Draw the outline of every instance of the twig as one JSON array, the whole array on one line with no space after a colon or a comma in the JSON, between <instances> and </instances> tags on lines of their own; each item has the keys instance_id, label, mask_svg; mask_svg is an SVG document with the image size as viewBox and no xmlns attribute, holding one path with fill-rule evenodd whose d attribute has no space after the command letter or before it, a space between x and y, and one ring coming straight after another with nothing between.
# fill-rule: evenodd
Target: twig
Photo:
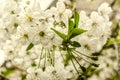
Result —
<instances>
[{"instance_id":1,"label":"twig","mask_svg":"<svg viewBox=\"0 0 120 80\"><path fill-rule=\"evenodd\" d=\"M48 9L53 6L59 1L57 0L53 0L52 3L48 6L49 7L45 9Z\"/></svg>"},{"instance_id":2,"label":"twig","mask_svg":"<svg viewBox=\"0 0 120 80\"><path fill-rule=\"evenodd\" d=\"M0 76L0 80L10 80L5 77L1 75Z\"/></svg>"}]
</instances>

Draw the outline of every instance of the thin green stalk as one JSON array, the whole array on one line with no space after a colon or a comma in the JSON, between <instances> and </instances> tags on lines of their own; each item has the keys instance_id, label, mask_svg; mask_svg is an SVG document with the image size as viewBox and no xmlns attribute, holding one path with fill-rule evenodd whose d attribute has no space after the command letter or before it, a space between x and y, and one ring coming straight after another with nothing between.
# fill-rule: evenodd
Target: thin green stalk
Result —
<instances>
[{"instance_id":1,"label":"thin green stalk","mask_svg":"<svg viewBox=\"0 0 120 80\"><path fill-rule=\"evenodd\" d=\"M71 52L71 54L80 67L84 73L85 69L85 68L81 66L81 65L73 54ZM84 68L84 69L83 70L83 68Z\"/></svg>"},{"instance_id":2,"label":"thin green stalk","mask_svg":"<svg viewBox=\"0 0 120 80\"><path fill-rule=\"evenodd\" d=\"M59 49L61 56L63 60L64 62L65 60L62 54L60 49Z\"/></svg>"},{"instance_id":3,"label":"thin green stalk","mask_svg":"<svg viewBox=\"0 0 120 80\"><path fill-rule=\"evenodd\" d=\"M52 59L51 54L49 49L48 52L50 60L50 64L52 64Z\"/></svg>"},{"instance_id":4,"label":"thin green stalk","mask_svg":"<svg viewBox=\"0 0 120 80\"><path fill-rule=\"evenodd\" d=\"M91 56L89 56L79 52L80 51L74 50L76 52L89 58L91 58Z\"/></svg>"},{"instance_id":5,"label":"thin green stalk","mask_svg":"<svg viewBox=\"0 0 120 80\"><path fill-rule=\"evenodd\" d=\"M43 70L45 70L46 63L46 59L47 55L46 48L45 51L45 55L44 66Z\"/></svg>"},{"instance_id":6,"label":"thin green stalk","mask_svg":"<svg viewBox=\"0 0 120 80\"><path fill-rule=\"evenodd\" d=\"M53 65L52 63L53 67L55 63L55 49L53 47L53 51L52 55L53 59L52 58Z\"/></svg>"},{"instance_id":7,"label":"thin green stalk","mask_svg":"<svg viewBox=\"0 0 120 80\"><path fill-rule=\"evenodd\" d=\"M39 58L38 69L40 66L41 60L43 52L44 47L42 47L41 52Z\"/></svg>"},{"instance_id":8,"label":"thin green stalk","mask_svg":"<svg viewBox=\"0 0 120 80\"><path fill-rule=\"evenodd\" d=\"M71 61L78 75L79 75L79 73L72 59L71 60ZM67 47L67 51L70 56L72 56L69 50L68 49Z\"/></svg>"},{"instance_id":9,"label":"thin green stalk","mask_svg":"<svg viewBox=\"0 0 120 80\"><path fill-rule=\"evenodd\" d=\"M93 64L93 62L91 62L85 59L79 55L75 52L74 53L85 61L91 64Z\"/></svg>"}]
</instances>

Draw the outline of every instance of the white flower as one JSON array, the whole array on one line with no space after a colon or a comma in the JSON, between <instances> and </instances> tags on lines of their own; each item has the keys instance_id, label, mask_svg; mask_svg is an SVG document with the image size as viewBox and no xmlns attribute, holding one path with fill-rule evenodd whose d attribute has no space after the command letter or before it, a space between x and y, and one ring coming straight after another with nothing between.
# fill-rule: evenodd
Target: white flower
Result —
<instances>
[{"instance_id":1,"label":"white flower","mask_svg":"<svg viewBox=\"0 0 120 80\"><path fill-rule=\"evenodd\" d=\"M65 10L65 4L63 2L59 1L59 3L58 1L56 5L58 12L59 13L63 13Z\"/></svg>"},{"instance_id":2,"label":"white flower","mask_svg":"<svg viewBox=\"0 0 120 80\"><path fill-rule=\"evenodd\" d=\"M0 23L1 21L0 28L0 50L1 48L0 55L1 53L0 60L0 66L4 63L6 55L5 56L4 51L7 55L7 60L11 61L11 65L14 65L19 68L24 70L26 73L26 80L76 80L78 76L76 71L71 62L68 62L68 65L65 65L65 60L64 62L63 58L66 59L66 57L67 51L65 51L61 49L61 53L59 49L63 44L63 39L56 34L51 28L53 28L57 30L62 33L67 34L68 32L68 19L71 18L73 19L72 14L72 10L66 8L64 2L59 0L55 7L50 8L52 9L45 10L41 10L39 2L41 1L37 0L8 0L1 0L0 3L1 4L0 11ZM88 31L76 37L71 40L79 42L82 46L78 48L75 50L79 50L81 53L90 55L95 52L98 52L106 42L108 37L109 37L111 22L110 23L108 14L112 11L109 9L111 9L107 4L103 4L98 10L98 12L93 12L89 15L87 15L85 11L80 11L80 20L77 28L81 28ZM30 43L34 44L34 46L29 50L26 49L28 48ZM85 68L86 66L85 61L81 60L79 60L80 64L85 64ZM107 63L110 63L112 61L106 60ZM76 67L78 68L79 66L75 63ZM52 59L52 63L50 63L50 59ZM20 79L19 77L17 77L18 80ZM54 66L52 66L53 64L54 62ZM106 9L102 8L105 7ZM107 74L107 69L106 72Z\"/></svg>"},{"instance_id":3,"label":"white flower","mask_svg":"<svg viewBox=\"0 0 120 80\"><path fill-rule=\"evenodd\" d=\"M65 8L65 4L61 1L60 1L56 4L56 8L52 7L54 8L51 8L51 11L54 15L55 21L58 22L63 22L65 25L65 27L68 27L68 17L69 19L72 15L72 11L68 9Z\"/></svg>"},{"instance_id":4,"label":"white flower","mask_svg":"<svg viewBox=\"0 0 120 80\"><path fill-rule=\"evenodd\" d=\"M98 48L97 44L99 39L94 37L91 38L83 36L84 37L80 37L79 39L81 46L79 51L85 54L89 54L92 53L97 52Z\"/></svg>"},{"instance_id":5,"label":"white flower","mask_svg":"<svg viewBox=\"0 0 120 80\"><path fill-rule=\"evenodd\" d=\"M4 14L16 14L20 12L20 9L16 2L13 0L0 0L1 9L3 10L0 10L2 12L2 16ZM0 14L1 14L1 13L0 12Z\"/></svg>"},{"instance_id":6,"label":"white flower","mask_svg":"<svg viewBox=\"0 0 120 80\"><path fill-rule=\"evenodd\" d=\"M91 24L92 26L92 21L87 15L85 11L82 11L79 13L80 17L79 26L78 27L82 29L89 30L92 28Z\"/></svg>"},{"instance_id":7,"label":"white flower","mask_svg":"<svg viewBox=\"0 0 120 80\"><path fill-rule=\"evenodd\" d=\"M25 44L29 42L30 41L29 38L29 33L28 35L29 32L28 27L21 26L23 27L19 26L18 25L17 31L16 35L15 33L16 39L19 43Z\"/></svg>"},{"instance_id":8,"label":"white flower","mask_svg":"<svg viewBox=\"0 0 120 80\"><path fill-rule=\"evenodd\" d=\"M22 65L24 59L20 58L16 58L13 60L14 62L17 66Z\"/></svg>"},{"instance_id":9,"label":"white flower","mask_svg":"<svg viewBox=\"0 0 120 80\"><path fill-rule=\"evenodd\" d=\"M102 26L100 25L104 22L104 18L101 16L96 12L92 12L90 16L90 18L92 21L92 26L94 27L95 26L99 26L97 27Z\"/></svg>"},{"instance_id":10,"label":"white flower","mask_svg":"<svg viewBox=\"0 0 120 80\"><path fill-rule=\"evenodd\" d=\"M0 50L0 66L2 66L2 65L5 61L7 57L4 51L2 50Z\"/></svg>"},{"instance_id":11,"label":"white flower","mask_svg":"<svg viewBox=\"0 0 120 80\"><path fill-rule=\"evenodd\" d=\"M5 14L2 18L3 23L4 25L2 26L6 27L4 28L8 30L6 31L10 34L12 34L16 33L17 27L18 27L20 23L18 18L17 15L15 15Z\"/></svg>"},{"instance_id":12,"label":"white flower","mask_svg":"<svg viewBox=\"0 0 120 80\"><path fill-rule=\"evenodd\" d=\"M109 7L109 4L105 2L105 3L102 4L98 9L99 14L102 15L107 15L111 13L112 11L111 7Z\"/></svg>"}]
</instances>

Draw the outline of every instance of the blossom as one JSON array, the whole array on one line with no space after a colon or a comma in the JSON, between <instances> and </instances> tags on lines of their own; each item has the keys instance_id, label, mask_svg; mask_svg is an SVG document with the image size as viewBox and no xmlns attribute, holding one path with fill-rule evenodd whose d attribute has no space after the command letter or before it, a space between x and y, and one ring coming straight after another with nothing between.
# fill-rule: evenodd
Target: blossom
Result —
<instances>
[{"instance_id":1,"label":"blossom","mask_svg":"<svg viewBox=\"0 0 120 80\"><path fill-rule=\"evenodd\" d=\"M99 14L103 15L107 15L111 13L112 11L111 7L109 7L108 3L103 3L98 9Z\"/></svg>"},{"instance_id":2,"label":"blossom","mask_svg":"<svg viewBox=\"0 0 120 80\"><path fill-rule=\"evenodd\" d=\"M0 56L1 54L0 59L0 66L2 66L5 61L7 56L6 55L4 52L5 51L0 50Z\"/></svg>"},{"instance_id":3,"label":"blossom","mask_svg":"<svg viewBox=\"0 0 120 80\"><path fill-rule=\"evenodd\" d=\"M109 20L109 14L111 12L111 8L105 3L101 6L98 9L98 11L94 11L90 14L89 15L84 11L80 11L78 14L77 12L67 8L64 3L64 2L59 0L56 5L56 6L46 10L42 10L40 6L40 1L36 0L22 0L18 1L12 0L6 2L2 0L0 4L4 3L4 5L1 5L2 10L1 8L0 12L5 13L4 15L0 14L1 19L0 20L1 24L0 29L0 46L1 52L0 54L3 56L0 61L1 61L1 66L5 61L4 57L7 56L7 61L8 61L19 70L24 72L24 74L22 73L18 73L14 74L20 76L15 79L18 80L24 77L20 75L26 75L25 79L28 80L69 80L73 80L77 79L80 74L81 76L83 72L85 72L86 68L91 65L97 66L98 65L93 62L94 57L96 60L96 56L92 56L92 54L100 51L105 43L106 43L110 35L111 23ZM10 7L6 7L8 3ZM106 9L102 9L105 5ZM4 51L7 54L3 55ZM87 61L87 63L85 59L89 60ZM108 10L109 13L107 13Z\"/></svg>"}]
</instances>

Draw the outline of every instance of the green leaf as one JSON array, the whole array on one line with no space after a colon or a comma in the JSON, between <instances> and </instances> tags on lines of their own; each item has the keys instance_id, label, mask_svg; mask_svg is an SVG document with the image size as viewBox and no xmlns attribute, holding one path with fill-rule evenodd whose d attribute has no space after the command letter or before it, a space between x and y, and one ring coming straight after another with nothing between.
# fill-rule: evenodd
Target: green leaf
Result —
<instances>
[{"instance_id":1,"label":"green leaf","mask_svg":"<svg viewBox=\"0 0 120 80\"><path fill-rule=\"evenodd\" d=\"M33 42L32 44L31 42L26 49L26 51L27 51L33 48L34 46Z\"/></svg>"},{"instance_id":2,"label":"green leaf","mask_svg":"<svg viewBox=\"0 0 120 80\"><path fill-rule=\"evenodd\" d=\"M120 42L120 38L114 38L110 39L107 43L107 46L109 46L113 44L114 42L119 43Z\"/></svg>"},{"instance_id":3,"label":"green leaf","mask_svg":"<svg viewBox=\"0 0 120 80\"><path fill-rule=\"evenodd\" d=\"M69 25L68 32L68 36L74 28L74 23L70 18L68 24Z\"/></svg>"},{"instance_id":4,"label":"green leaf","mask_svg":"<svg viewBox=\"0 0 120 80\"><path fill-rule=\"evenodd\" d=\"M81 47L80 43L76 41L71 41L70 44L71 46L76 47Z\"/></svg>"},{"instance_id":5,"label":"green leaf","mask_svg":"<svg viewBox=\"0 0 120 80\"><path fill-rule=\"evenodd\" d=\"M52 30L60 37L64 40L66 40L67 36L66 34L65 36L65 34L58 31L53 28L50 29Z\"/></svg>"},{"instance_id":6,"label":"green leaf","mask_svg":"<svg viewBox=\"0 0 120 80\"><path fill-rule=\"evenodd\" d=\"M78 28L79 19L79 15L76 11L74 14L75 28Z\"/></svg>"},{"instance_id":7,"label":"green leaf","mask_svg":"<svg viewBox=\"0 0 120 80\"><path fill-rule=\"evenodd\" d=\"M74 28L71 34L70 39L79 35L87 31L87 30L80 29L78 28Z\"/></svg>"},{"instance_id":8,"label":"green leaf","mask_svg":"<svg viewBox=\"0 0 120 80\"><path fill-rule=\"evenodd\" d=\"M14 71L14 69L7 69L6 71L2 72L1 71L2 75L4 75L6 77L13 73Z\"/></svg>"}]
</instances>

